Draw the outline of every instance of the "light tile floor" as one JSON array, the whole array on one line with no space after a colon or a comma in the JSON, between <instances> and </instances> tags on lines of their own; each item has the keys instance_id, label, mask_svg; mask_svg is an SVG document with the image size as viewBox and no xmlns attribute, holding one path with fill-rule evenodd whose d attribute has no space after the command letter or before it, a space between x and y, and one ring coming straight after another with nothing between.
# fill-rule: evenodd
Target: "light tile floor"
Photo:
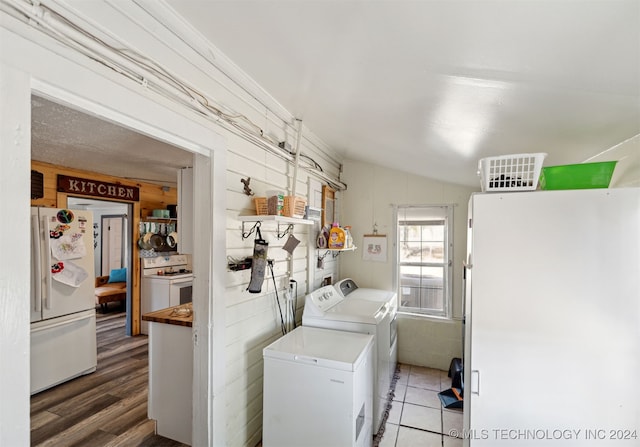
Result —
<instances>
[{"instance_id":1,"label":"light tile floor","mask_svg":"<svg viewBox=\"0 0 640 447\"><path fill-rule=\"evenodd\" d=\"M400 364L400 377L396 384L395 395L389 415L386 422L384 434L378 447L462 447L462 439L451 436L462 432L463 424L463 417L462 410L444 409L439 398L438 393L451 387L451 378L447 377L447 372L429 368Z\"/></svg>"}]
</instances>

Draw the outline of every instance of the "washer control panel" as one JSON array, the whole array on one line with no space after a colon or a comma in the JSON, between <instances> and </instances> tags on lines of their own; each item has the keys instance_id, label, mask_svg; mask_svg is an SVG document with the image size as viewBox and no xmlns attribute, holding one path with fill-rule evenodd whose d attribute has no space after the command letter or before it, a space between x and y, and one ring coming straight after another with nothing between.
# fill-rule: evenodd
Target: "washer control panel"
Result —
<instances>
[{"instance_id":1,"label":"washer control panel","mask_svg":"<svg viewBox=\"0 0 640 447\"><path fill-rule=\"evenodd\" d=\"M337 292L333 286L324 286L312 292L307 298L308 299L310 298L315 307L324 312L332 307L337 304L343 301L344 298Z\"/></svg>"}]
</instances>

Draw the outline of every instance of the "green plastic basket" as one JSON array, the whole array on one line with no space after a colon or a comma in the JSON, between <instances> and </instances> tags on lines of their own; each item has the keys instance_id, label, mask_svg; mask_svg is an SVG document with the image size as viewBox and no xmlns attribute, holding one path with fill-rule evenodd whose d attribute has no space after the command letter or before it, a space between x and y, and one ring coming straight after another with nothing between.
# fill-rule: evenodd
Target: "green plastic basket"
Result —
<instances>
[{"instance_id":1,"label":"green plastic basket","mask_svg":"<svg viewBox=\"0 0 640 447\"><path fill-rule=\"evenodd\" d=\"M617 161L604 162L588 163L543 167L541 173L539 181L540 188L544 190L592 189L599 188L608 188Z\"/></svg>"}]
</instances>

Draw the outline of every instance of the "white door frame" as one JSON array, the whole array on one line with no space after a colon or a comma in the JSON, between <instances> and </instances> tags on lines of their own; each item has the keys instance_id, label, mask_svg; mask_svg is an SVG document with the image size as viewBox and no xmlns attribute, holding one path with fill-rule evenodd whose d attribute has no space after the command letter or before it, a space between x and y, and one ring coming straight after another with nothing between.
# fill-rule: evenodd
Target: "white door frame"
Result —
<instances>
[{"instance_id":1,"label":"white door frame","mask_svg":"<svg viewBox=\"0 0 640 447\"><path fill-rule=\"evenodd\" d=\"M16 34L0 26L0 38L3 50L0 62L0 110L3 116L0 132L0 147L12 149L11 157L0 168L2 198L10 209L18 210L12 221L0 218L0 231L15 234L11 252L24 254L9 262L1 261L0 293L3 301L2 314L12 316L12 324L0 324L0 351L2 355L0 370L0 382L14 384L0 397L0 445L24 445L29 443L29 320L28 313L29 279L29 211L30 171L24 168L30 166L30 100L33 93L82 110L197 154L194 169L199 173L196 182L210 185L209 193L194 196L194 225L209 236L208 244L199 244L194 249L194 274L198 278L194 285L194 332L198 334L194 348L194 406L193 445L225 445L226 429L223 363L217 360L224 357L224 294L225 260L216 259L213 254L225 251L225 164L226 140L215 131L214 126L141 88L136 89L109 71L78 55L45 49L51 42L35 43ZM14 186L11 191L4 188L9 182Z\"/></svg>"}]
</instances>

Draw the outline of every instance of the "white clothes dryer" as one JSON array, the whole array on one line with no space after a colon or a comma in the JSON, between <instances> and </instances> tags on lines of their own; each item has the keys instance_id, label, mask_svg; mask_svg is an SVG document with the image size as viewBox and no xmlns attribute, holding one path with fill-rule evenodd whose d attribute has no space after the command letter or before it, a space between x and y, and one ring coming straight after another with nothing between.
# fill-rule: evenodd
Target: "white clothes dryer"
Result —
<instances>
[{"instance_id":1,"label":"white clothes dryer","mask_svg":"<svg viewBox=\"0 0 640 447\"><path fill-rule=\"evenodd\" d=\"M397 367L398 357L397 324L398 301L396 292L380 289L366 288L358 287L353 279L346 278L337 282L334 286L340 295L347 299L356 299L380 302L389 304L389 311L391 315L390 322L390 332L389 361L390 381L392 381Z\"/></svg>"},{"instance_id":2,"label":"white clothes dryer","mask_svg":"<svg viewBox=\"0 0 640 447\"><path fill-rule=\"evenodd\" d=\"M389 374L390 363L388 346L390 345L390 320L391 316L388 303L355 299L346 300L334 287L329 285L316 290L306 296L302 320L303 327L308 326L374 335L374 373L373 434L377 433L381 423L384 410L385 410L390 387ZM335 349L342 349L339 345Z\"/></svg>"},{"instance_id":3,"label":"white clothes dryer","mask_svg":"<svg viewBox=\"0 0 640 447\"><path fill-rule=\"evenodd\" d=\"M372 335L300 326L264 348L263 432L262 446L267 447L318 447L337 446L370 447L373 441L372 426L373 386L373 351L374 339Z\"/></svg>"}]
</instances>

